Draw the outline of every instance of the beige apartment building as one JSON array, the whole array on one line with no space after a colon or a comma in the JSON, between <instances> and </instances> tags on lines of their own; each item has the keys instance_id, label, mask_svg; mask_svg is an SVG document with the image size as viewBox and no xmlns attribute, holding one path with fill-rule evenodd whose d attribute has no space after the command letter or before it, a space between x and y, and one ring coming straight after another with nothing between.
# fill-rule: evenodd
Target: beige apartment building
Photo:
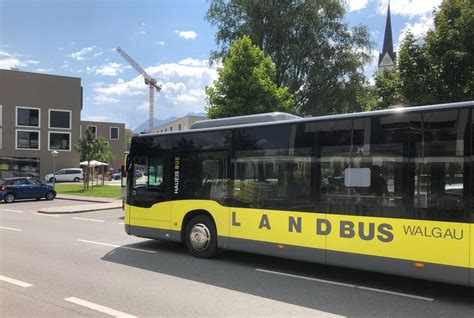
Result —
<instances>
[{"instance_id":1,"label":"beige apartment building","mask_svg":"<svg viewBox=\"0 0 474 318\"><path fill-rule=\"evenodd\" d=\"M96 136L96 137L100 136L104 138L110 145L115 158L114 162L111 163L114 169L119 169L124 164L125 148L125 124L121 123L102 122L92 121L81 121L80 128L80 132L81 136L85 129L90 129Z\"/></svg>"},{"instance_id":2,"label":"beige apartment building","mask_svg":"<svg viewBox=\"0 0 474 318\"><path fill-rule=\"evenodd\" d=\"M20 176L30 176L43 179L45 175L53 172L53 162L56 169L79 167L80 155L74 148L80 138L82 101L81 78L33 73L13 70L0 70L0 178ZM123 154L125 150L124 124L94 122L98 135L102 135L109 141L116 156L116 161L123 162ZM54 160L52 154L53 150L59 152Z\"/></svg>"},{"instance_id":3,"label":"beige apartment building","mask_svg":"<svg viewBox=\"0 0 474 318\"><path fill-rule=\"evenodd\" d=\"M170 122L159 126L154 128L153 131L155 133L160 133L173 131L188 130L191 125L194 122L207 119L206 117L200 116L188 115Z\"/></svg>"}]
</instances>

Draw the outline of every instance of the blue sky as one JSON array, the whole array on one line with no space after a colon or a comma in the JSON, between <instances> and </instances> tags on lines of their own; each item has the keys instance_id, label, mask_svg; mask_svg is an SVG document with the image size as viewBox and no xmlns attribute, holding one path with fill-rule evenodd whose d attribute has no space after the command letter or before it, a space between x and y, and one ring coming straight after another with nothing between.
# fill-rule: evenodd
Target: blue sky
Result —
<instances>
[{"instance_id":1,"label":"blue sky","mask_svg":"<svg viewBox=\"0 0 474 318\"><path fill-rule=\"evenodd\" d=\"M27 71L69 76L80 77L84 88L84 107L81 117L86 120L124 122L128 128L134 128L148 119L148 90L142 79L123 59L114 49L120 46L164 86L162 91L155 95L155 118L163 119L173 116L182 116L190 112L202 112L205 106L204 87L217 78L216 68L208 65L209 52L216 48L214 40L215 30L204 18L209 4L204 0L193 0L129 1L57 0L39 1L27 0L0 0L0 68L8 69L14 67ZM382 45L386 14L387 0L346 0L346 22L351 26L363 24L368 27L376 49L373 53L374 61L366 66L365 72L369 79L375 70L376 58ZM396 46L408 27L417 35L422 36L432 25L432 9L440 4L441 0L392 0L391 4L394 45Z\"/></svg>"}]
</instances>

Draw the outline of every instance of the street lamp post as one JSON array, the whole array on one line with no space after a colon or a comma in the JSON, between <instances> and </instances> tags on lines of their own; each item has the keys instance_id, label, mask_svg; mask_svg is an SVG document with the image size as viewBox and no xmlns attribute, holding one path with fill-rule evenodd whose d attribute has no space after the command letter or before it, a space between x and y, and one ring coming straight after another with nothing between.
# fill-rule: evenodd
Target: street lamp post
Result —
<instances>
[{"instance_id":1,"label":"street lamp post","mask_svg":"<svg viewBox=\"0 0 474 318\"><path fill-rule=\"evenodd\" d=\"M58 152L56 151L52 151L51 154L53 158L53 188L55 188L55 184L56 180L55 175L55 160L58 154Z\"/></svg>"}]
</instances>

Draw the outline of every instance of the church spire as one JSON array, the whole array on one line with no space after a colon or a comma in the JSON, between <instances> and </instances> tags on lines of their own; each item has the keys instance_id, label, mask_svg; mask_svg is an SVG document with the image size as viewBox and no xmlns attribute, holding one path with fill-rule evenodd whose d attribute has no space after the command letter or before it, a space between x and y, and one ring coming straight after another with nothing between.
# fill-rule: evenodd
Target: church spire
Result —
<instances>
[{"instance_id":1,"label":"church spire","mask_svg":"<svg viewBox=\"0 0 474 318\"><path fill-rule=\"evenodd\" d=\"M392 26L391 25L390 4L389 0L388 5L386 23L385 29L383 46L382 51L379 56L379 71L383 71L383 69L392 69L395 67L395 63L396 55L393 49Z\"/></svg>"}]
</instances>

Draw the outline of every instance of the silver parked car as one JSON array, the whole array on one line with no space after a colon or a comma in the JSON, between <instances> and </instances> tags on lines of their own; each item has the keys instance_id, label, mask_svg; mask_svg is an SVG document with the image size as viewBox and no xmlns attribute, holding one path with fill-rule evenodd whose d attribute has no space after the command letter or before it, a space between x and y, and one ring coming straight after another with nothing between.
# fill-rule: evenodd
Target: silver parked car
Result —
<instances>
[{"instance_id":1,"label":"silver parked car","mask_svg":"<svg viewBox=\"0 0 474 318\"><path fill-rule=\"evenodd\" d=\"M83 170L80 168L65 168L58 171L53 175L54 174L49 174L45 176L45 181L52 182L54 182L53 181L55 177L57 183L62 181L67 182L80 182L84 177Z\"/></svg>"}]
</instances>

